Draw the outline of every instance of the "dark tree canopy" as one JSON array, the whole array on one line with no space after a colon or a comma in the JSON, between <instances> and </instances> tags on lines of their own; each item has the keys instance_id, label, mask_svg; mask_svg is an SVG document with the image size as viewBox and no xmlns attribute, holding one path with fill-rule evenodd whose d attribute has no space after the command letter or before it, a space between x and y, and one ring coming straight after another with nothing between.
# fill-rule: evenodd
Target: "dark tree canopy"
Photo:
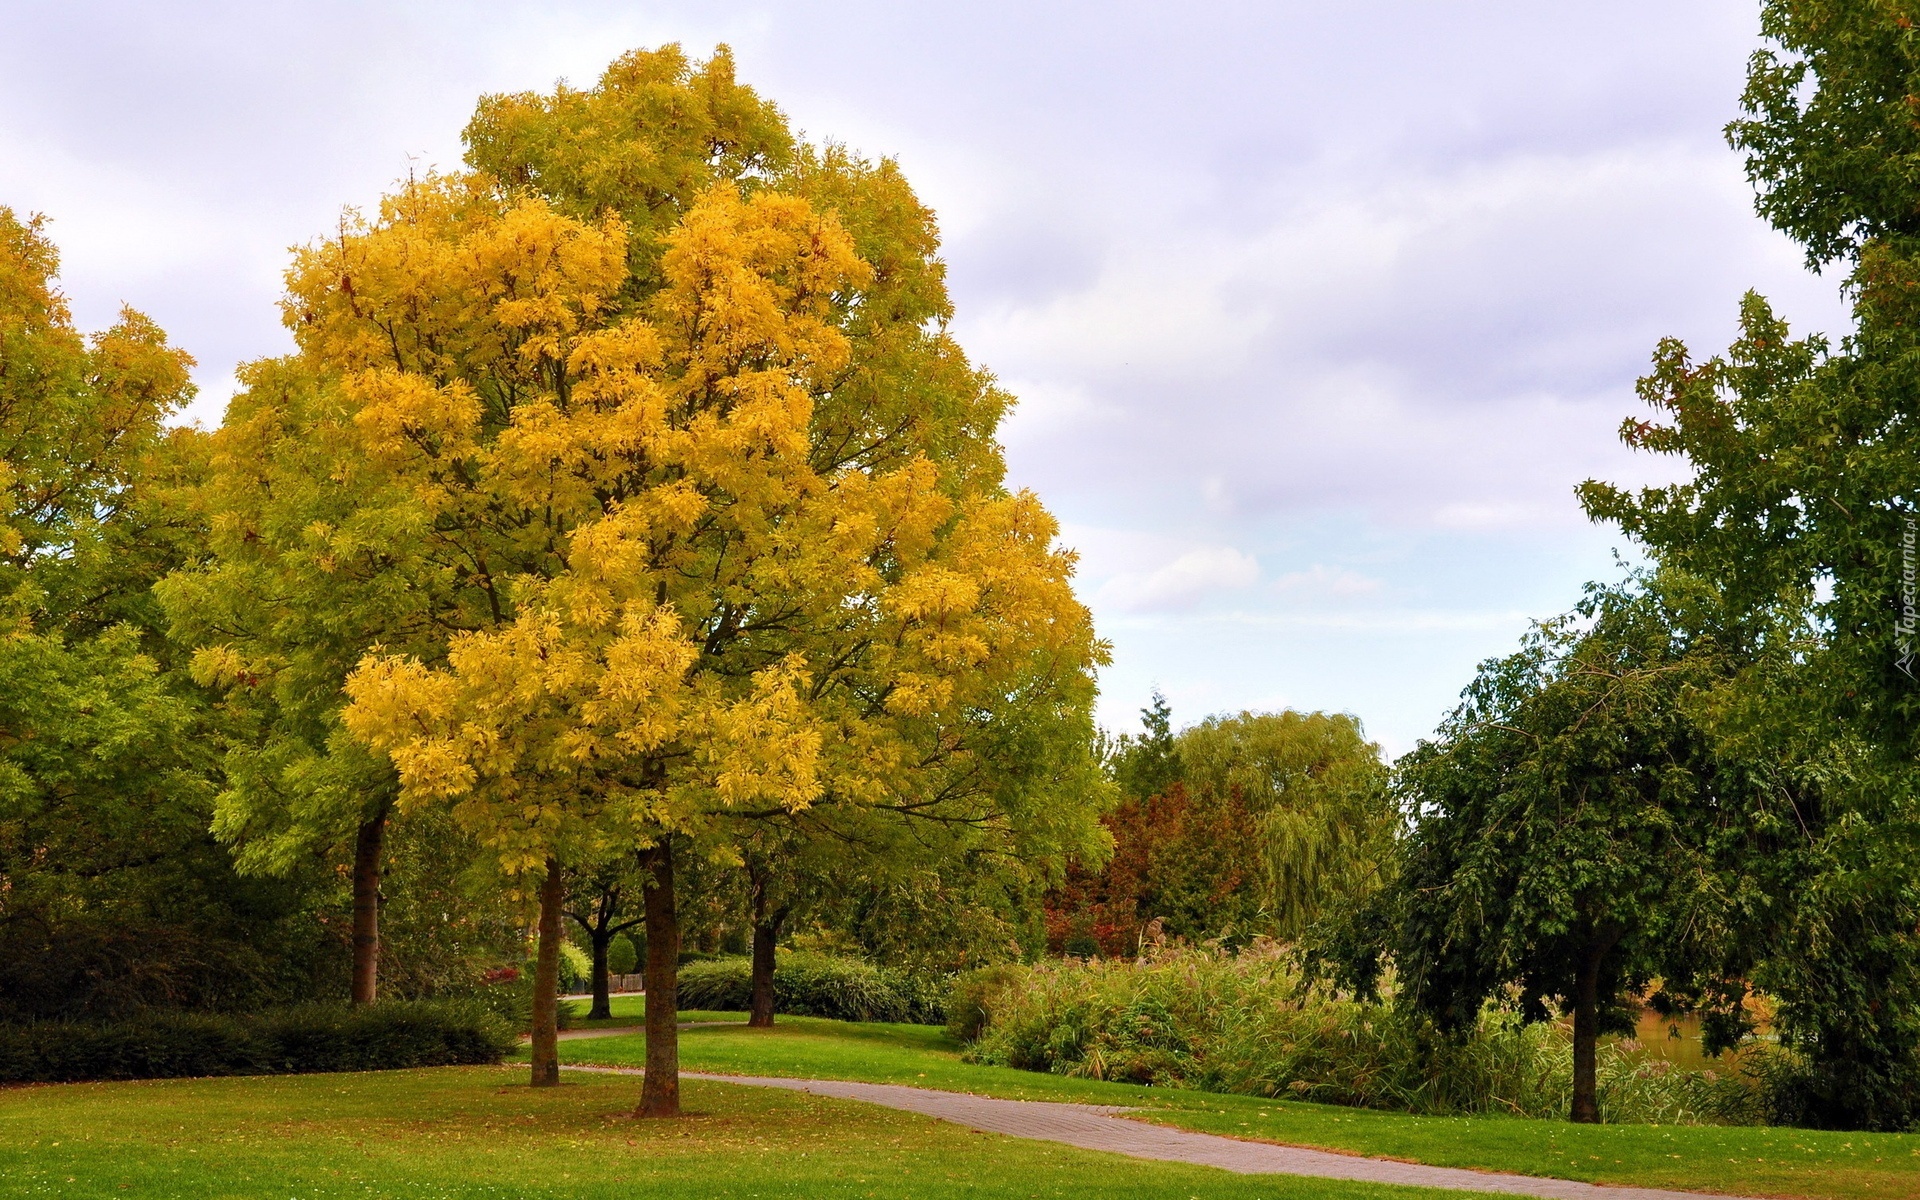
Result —
<instances>
[{"instance_id":1,"label":"dark tree canopy","mask_svg":"<svg viewBox=\"0 0 1920 1200\"><path fill-rule=\"evenodd\" d=\"M1374 936L1347 964L1364 991L1376 988L1386 947L1397 971L1398 1000L1430 1015L1446 1031L1470 1030L1488 1001L1516 1006L1527 1020L1547 1020L1560 1009L1575 1017L1574 1120L1597 1120L1593 1049L1598 1033L1631 1031L1639 996L1657 978L1693 978L1706 933L1724 926L1714 844L1747 824L1737 779L1723 772L1692 706L1710 695L1724 670L1715 648L1680 636L1657 595L1595 589L1576 613L1538 628L1516 654L1486 663L1434 741L1424 741L1397 765L1397 790L1414 820L1398 878L1374 899L1366 916Z\"/></svg>"},{"instance_id":2,"label":"dark tree canopy","mask_svg":"<svg viewBox=\"0 0 1920 1200\"><path fill-rule=\"evenodd\" d=\"M1722 733L1744 743L1777 794L1796 805L1796 833L1752 871L1773 881L1777 904L1749 938L1758 946L1752 977L1777 995L1779 1031L1814 1062L1804 1119L1839 1124L1904 1126L1920 1114L1920 772L1920 422L1920 48L1910 4L1777 0L1763 6L1763 28L1773 44L1753 58L1743 117L1727 130L1757 187L1759 212L1804 246L1812 264L1844 263L1855 327L1837 343L1795 335L1757 294L1741 302L1739 339L1723 354L1698 360L1676 339L1662 342L1640 392L1657 416L1626 421L1621 436L1634 447L1685 458L1693 473L1682 484L1631 491L1591 480L1580 489L1590 515L1621 526L1669 572L1692 577L1713 593L1721 626L1758 664L1744 674Z\"/></svg>"}]
</instances>

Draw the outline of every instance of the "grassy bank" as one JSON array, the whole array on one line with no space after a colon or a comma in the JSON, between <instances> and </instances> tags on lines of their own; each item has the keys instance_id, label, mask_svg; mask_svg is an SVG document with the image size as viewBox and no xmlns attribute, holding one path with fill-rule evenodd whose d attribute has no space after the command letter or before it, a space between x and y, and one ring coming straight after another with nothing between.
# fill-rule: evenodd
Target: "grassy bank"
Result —
<instances>
[{"instance_id":1,"label":"grassy bank","mask_svg":"<svg viewBox=\"0 0 1920 1200\"><path fill-rule=\"evenodd\" d=\"M536 1091L524 1086L524 1068L477 1067L361 1074L40 1086L0 1090L0 1196L171 1200L198 1198L512 1200L743 1197L1062 1198L1100 1200L1117 1195L1172 1200L1403 1200L1461 1195L1307 1180L1239 1177L1196 1167L1143 1162L1043 1143L985 1136L930 1119L852 1102L689 1080L683 1093L691 1116L679 1121L634 1121L627 1116L639 1089L632 1078L573 1075L561 1088Z\"/></svg>"},{"instance_id":2,"label":"grassy bank","mask_svg":"<svg viewBox=\"0 0 1920 1200\"><path fill-rule=\"evenodd\" d=\"M959 1045L937 1029L907 1025L862 1025L787 1017L771 1031L722 1028L687 1029L681 1034L681 1065L689 1071L846 1079L915 1085L1004 1097L1139 1105L1145 1118L1202 1131L1445 1165L1619 1184L1752 1195L1857 1200L1920 1196L1920 1135L1838 1133L1777 1128L1627 1125L1577 1126L1561 1121L1492 1116L1431 1117L1068 1078L962 1062ZM563 1044L562 1061L636 1066L643 1056L642 1040L637 1035Z\"/></svg>"}]
</instances>

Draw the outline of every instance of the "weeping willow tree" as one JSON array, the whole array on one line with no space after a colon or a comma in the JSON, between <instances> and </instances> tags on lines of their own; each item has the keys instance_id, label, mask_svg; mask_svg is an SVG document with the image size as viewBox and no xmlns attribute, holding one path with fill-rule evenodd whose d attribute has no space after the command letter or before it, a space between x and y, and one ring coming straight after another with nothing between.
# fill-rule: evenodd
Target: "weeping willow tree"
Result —
<instances>
[{"instance_id":1,"label":"weeping willow tree","mask_svg":"<svg viewBox=\"0 0 1920 1200\"><path fill-rule=\"evenodd\" d=\"M1404 823L1389 793L1387 767L1353 715L1285 711L1212 717L1175 735L1164 699L1156 697L1140 735L1117 738L1110 766L1124 799L1105 819L1116 841L1112 858L1100 871L1077 871L1048 898L1049 940L1056 950L1078 954L1128 955L1156 932L1197 941L1218 937L1239 945L1258 935L1294 941L1326 913L1347 906L1382 886Z\"/></svg>"},{"instance_id":2,"label":"weeping willow tree","mask_svg":"<svg viewBox=\"0 0 1920 1200\"><path fill-rule=\"evenodd\" d=\"M1379 887L1402 823L1387 789L1387 773L1377 745L1367 741L1358 718L1348 715L1289 711L1210 718L1178 736L1185 788L1204 809L1242 813L1252 836L1246 866L1260 907L1257 923L1263 931L1284 938L1298 937L1329 905L1356 899Z\"/></svg>"}]
</instances>

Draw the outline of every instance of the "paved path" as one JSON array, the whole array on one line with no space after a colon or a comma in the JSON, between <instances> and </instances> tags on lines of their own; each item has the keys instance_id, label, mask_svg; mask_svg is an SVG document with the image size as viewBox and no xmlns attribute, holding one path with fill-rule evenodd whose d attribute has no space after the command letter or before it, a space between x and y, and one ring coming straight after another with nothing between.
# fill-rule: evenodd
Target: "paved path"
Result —
<instances>
[{"instance_id":1,"label":"paved path","mask_svg":"<svg viewBox=\"0 0 1920 1200\"><path fill-rule=\"evenodd\" d=\"M1704 1193L1617 1186L1408 1163L1190 1132L1116 1116L1133 1110L1111 1106L999 1099L899 1085L708 1074L683 1072L681 1077L744 1085L778 1088L877 1104L929 1116L988 1132L1054 1142L1137 1157L1211 1166L1242 1174L1281 1174L1543 1197L1553 1200L1702 1200ZM566 1069L639 1075L638 1069L567 1065Z\"/></svg>"}]
</instances>

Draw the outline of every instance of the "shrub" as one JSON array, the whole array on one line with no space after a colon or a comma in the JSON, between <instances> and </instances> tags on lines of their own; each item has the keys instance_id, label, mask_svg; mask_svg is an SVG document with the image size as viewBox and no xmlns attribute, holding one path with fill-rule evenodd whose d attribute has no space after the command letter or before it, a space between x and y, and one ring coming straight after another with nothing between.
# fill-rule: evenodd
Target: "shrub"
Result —
<instances>
[{"instance_id":1,"label":"shrub","mask_svg":"<svg viewBox=\"0 0 1920 1200\"><path fill-rule=\"evenodd\" d=\"M495 1015L512 1029L523 1032L531 1028L533 1001L533 973L531 967L524 971L516 967L508 966L487 973L487 981L472 990L452 993L445 998L476 1005ZM569 1029L582 1014L581 1008L575 1003L562 1000L557 1003L556 1027L561 1030Z\"/></svg>"},{"instance_id":2,"label":"shrub","mask_svg":"<svg viewBox=\"0 0 1920 1200\"><path fill-rule=\"evenodd\" d=\"M243 1016L158 1012L108 1024L50 1022L0 1027L0 1082L9 1083L347 1071L498 1062L517 1044L513 1028L478 1004L461 1001L386 1002L359 1008L315 1004Z\"/></svg>"},{"instance_id":3,"label":"shrub","mask_svg":"<svg viewBox=\"0 0 1920 1200\"><path fill-rule=\"evenodd\" d=\"M640 955L634 943L625 933L614 935L608 946L608 969L610 974L619 975L631 974L637 971L641 960Z\"/></svg>"},{"instance_id":4,"label":"shrub","mask_svg":"<svg viewBox=\"0 0 1920 1200\"><path fill-rule=\"evenodd\" d=\"M1058 1074L1433 1114L1498 1113L1559 1117L1566 1113L1571 1097L1571 1038L1556 1025L1524 1025L1513 1015L1490 1010L1465 1040L1444 1039L1428 1022L1386 1006L1361 1004L1307 988L1288 958L1266 945L1238 955L1177 949L1150 961L1065 962L976 973L958 982L952 1006L957 1035L975 1027L970 1060ZM1769 1106L1765 1073L1778 1067L1779 1051L1750 1051L1726 1072L1679 1071L1628 1043L1602 1049L1600 1075L1602 1118L1618 1122L1759 1122Z\"/></svg>"},{"instance_id":5,"label":"shrub","mask_svg":"<svg viewBox=\"0 0 1920 1200\"><path fill-rule=\"evenodd\" d=\"M562 940L558 948L558 983L561 993L579 991L591 986L592 959L588 952L571 942Z\"/></svg>"},{"instance_id":6,"label":"shrub","mask_svg":"<svg viewBox=\"0 0 1920 1200\"><path fill-rule=\"evenodd\" d=\"M941 984L847 957L804 952L781 952L777 959L774 983L776 1013L857 1021L937 1023L945 1019ZM741 956L686 963L679 972L679 1001L682 1008L721 1011L748 1011L751 998L751 960Z\"/></svg>"},{"instance_id":7,"label":"shrub","mask_svg":"<svg viewBox=\"0 0 1920 1200\"><path fill-rule=\"evenodd\" d=\"M957 976L952 982L946 1004L948 1019L946 1028L950 1036L962 1041L972 1042L980 1037L1003 993L1024 983L1027 978L1027 968L1014 964L1001 964L976 969Z\"/></svg>"}]
</instances>

